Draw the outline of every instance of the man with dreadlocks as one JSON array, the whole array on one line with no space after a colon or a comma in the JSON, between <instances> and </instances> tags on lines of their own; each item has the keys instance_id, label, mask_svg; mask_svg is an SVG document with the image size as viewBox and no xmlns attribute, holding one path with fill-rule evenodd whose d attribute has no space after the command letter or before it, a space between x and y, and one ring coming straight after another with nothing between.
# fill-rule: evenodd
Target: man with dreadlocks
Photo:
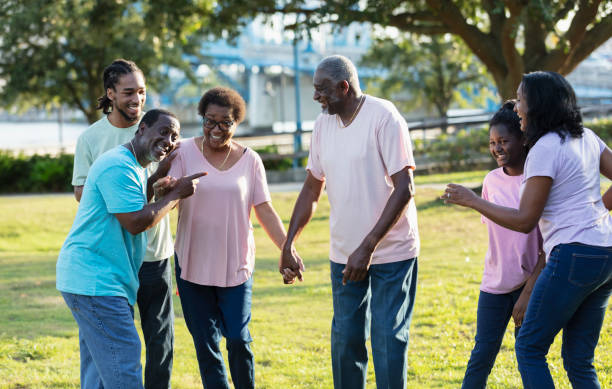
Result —
<instances>
[{"instance_id":1,"label":"man with dreadlocks","mask_svg":"<svg viewBox=\"0 0 612 389\"><path fill-rule=\"evenodd\" d=\"M162 388L169 389L173 355L173 314L170 258L173 254L173 244L169 224L169 218L167 214L162 221L147 231L147 247L145 257L139 272L139 286L137 298L146 350L145 379L145 389ZM145 77L134 62L122 59L116 59L103 71L104 94L98 100L98 107L105 115L82 133L77 142L75 153L72 183L76 199L80 201L84 185L91 165L101 154L132 139L138 127L146 97ZM147 170L150 184L167 175L173 155L158 163L151 163Z\"/></svg>"}]
</instances>

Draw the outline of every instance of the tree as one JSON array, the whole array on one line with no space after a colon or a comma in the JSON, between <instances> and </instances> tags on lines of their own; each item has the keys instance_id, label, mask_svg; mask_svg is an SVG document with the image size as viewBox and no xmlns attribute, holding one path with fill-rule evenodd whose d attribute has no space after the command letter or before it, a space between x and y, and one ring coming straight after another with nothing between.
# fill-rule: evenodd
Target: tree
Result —
<instances>
[{"instance_id":1,"label":"tree","mask_svg":"<svg viewBox=\"0 0 612 389\"><path fill-rule=\"evenodd\" d=\"M340 24L346 24L357 21L395 27L401 31L430 36L449 33L461 38L486 67L493 78L501 98L505 100L514 96L523 73L538 70L556 71L565 75L569 73L598 47L612 36L612 0L340 0L321 2L319 8L308 8L312 1L300 0L290 0L279 6L274 6L272 0L260 0L252 3L261 13L285 12L306 14L310 25L330 22Z\"/></svg>"},{"instance_id":2,"label":"tree","mask_svg":"<svg viewBox=\"0 0 612 389\"><path fill-rule=\"evenodd\" d=\"M18 106L22 109L63 104L81 110L89 122L97 120L100 112L96 110L97 98L103 94L102 75L103 69L115 59L121 57L134 60L145 74L149 86L160 89L166 79L163 65L178 68L191 75L191 67L187 59L189 54L197 54L206 31L204 27L212 14L210 1L170 0L126 1L115 0L3 0L0 5L0 101L4 107Z\"/></svg>"},{"instance_id":3,"label":"tree","mask_svg":"<svg viewBox=\"0 0 612 389\"><path fill-rule=\"evenodd\" d=\"M410 106L400 107L405 111L413 110L416 105L421 105L430 111L434 109L439 117L445 117L453 101L457 102L464 100L459 89L472 90L478 87L485 87L489 81L482 66L469 50L458 38L447 35L436 35L429 37L417 36L413 34L405 34L398 38L383 37L376 40L368 52L362 59L362 64L374 68L382 68L386 75L375 80L376 84L384 96L410 94Z\"/></svg>"}]
</instances>

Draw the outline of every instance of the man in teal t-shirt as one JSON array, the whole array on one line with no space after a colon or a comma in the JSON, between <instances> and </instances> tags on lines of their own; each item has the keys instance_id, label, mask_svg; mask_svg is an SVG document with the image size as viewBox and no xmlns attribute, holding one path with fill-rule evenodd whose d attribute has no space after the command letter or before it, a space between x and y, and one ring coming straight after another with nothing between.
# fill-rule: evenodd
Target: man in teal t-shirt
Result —
<instances>
[{"instance_id":1,"label":"man in teal t-shirt","mask_svg":"<svg viewBox=\"0 0 612 389\"><path fill-rule=\"evenodd\" d=\"M90 184L84 187L83 195L71 230L61 250L57 265L57 287L60 291L89 296L118 296L125 297L130 305L134 306L139 285L138 274L146 249L146 234L133 235L121 226L114 214L140 211L147 203L146 187L147 188L146 172L129 149L122 146L117 146L100 156L89 171L88 180Z\"/></svg>"},{"instance_id":2,"label":"man in teal t-shirt","mask_svg":"<svg viewBox=\"0 0 612 389\"><path fill-rule=\"evenodd\" d=\"M160 223L147 231L147 247L139 274L140 288L137 295L137 299L146 349L145 384L146 389L166 389L170 388L173 353L173 320L171 258L174 252L169 217L165 216ZM105 115L81 134L76 145L72 183L77 201L80 201L84 184L94 161L105 152L129 141L137 130L146 96L145 80L141 70L131 61L117 59L105 69L103 77L105 95L100 98L98 107ZM158 164L154 162L147 167L146 174L154 180L167 174L170 164L166 161L158 168Z\"/></svg>"},{"instance_id":3,"label":"man in teal t-shirt","mask_svg":"<svg viewBox=\"0 0 612 389\"><path fill-rule=\"evenodd\" d=\"M165 110L151 110L144 115L133 139L106 152L93 163L82 191L82 198L72 227L59 254L56 270L56 284L79 326L79 340L81 359L81 386L87 388L142 388L142 371L140 363L140 341L133 320L133 306L137 299L139 272L146 248L146 236L143 232L157 225L180 200L193 194L199 174L177 180L167 177L150 186L145 169L152 162L162 160L176 147L179 135L179 123L174 115ZM153 197L152 188L156 191L156 202L147 202Z\"/></svg>"}]
</instances>

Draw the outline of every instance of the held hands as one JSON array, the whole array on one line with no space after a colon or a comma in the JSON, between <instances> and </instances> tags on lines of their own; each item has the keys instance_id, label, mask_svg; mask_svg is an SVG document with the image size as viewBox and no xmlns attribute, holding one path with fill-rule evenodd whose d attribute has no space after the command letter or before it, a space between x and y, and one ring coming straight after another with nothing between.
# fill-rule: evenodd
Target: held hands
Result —
<instances>
[{"instance_id":1,"label":"held hands","mask_svg":"<svg viewBox=\"0 0 612 389\"><path fill-rule=\"evenodd\" d=\"M292 243L287 247L287 242L281 252L281 256L279 260L279 273L283 276L283 280L284 284L293 284L296 277L301 281L303 281L303 277L302 272L305 271L305 267L301 258L298 254Z\"/></svg>"},{"instance_id":2,"label":"held hands","mask_svg":"<svg viewBox=\"0 0 612 389\"><path fill-rule=\"evenodd\" d=\"M447 204L456 204L461 206L470 207L475 201L479 199L478 195L471 190L463 186L456 184L448 184L444 194L440 198Z\"/></svg>"},{"instance_id":3,"label":"held hands","mask_svg":"<svg viewBox=\"0 0 612 389\"><path fill-rule=\"evenodd\" d=\"M363 280L367 275L371 263L373 251L362 244L349 256L346 266L343 271L343 277L342 281L343 285L346 285L347 281L357 282Z\"/></svg>"}]
</instances>

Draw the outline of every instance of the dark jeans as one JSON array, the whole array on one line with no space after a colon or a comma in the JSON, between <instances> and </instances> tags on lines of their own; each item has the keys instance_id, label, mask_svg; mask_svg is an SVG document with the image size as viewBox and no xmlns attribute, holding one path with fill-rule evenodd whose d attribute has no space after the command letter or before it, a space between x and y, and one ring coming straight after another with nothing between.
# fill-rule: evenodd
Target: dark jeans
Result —
<instances>
[{"instance_id":1,"label":"dark jeans","mask_svg":"<svg viewBox=\"0 0 612 389\"><path fill-rule=\"evenodd\" d=\"M173 341L174 333L173 324L174 316L172 300L172 282L170 260L166 259L161 261L143 262L139 274L139 280L140 284L137 296L137 303L139 309L146 353L145 376L145 389L167 389L171 387L170 381L173 361Z\"/></svg>"},{"instance_id":2,"label":"dark jeans","mask_svg":"<svg viewBox=\"0 0 612 389\"><path fill-rule=\"evenodd\" d=\"M249 345L252 340L248 328L251 317L251 307L253 278L240 285L232 287L218 287L195 284L180 278L181 270L175 253L176 277L180 299L186 324L193 338L200 371L204 387L208 389L230 389L219 344L222 335L226 338L226 343L230 372L235 389L251 389L255 387L254 364L254 357Z\"/></svg>"},{"instance_id":3,"label":"dark jeans","mask_svg":"<svg viewBox=\"0 0 612 389\"><path fill-rule=\"evenodd\" d=\"M552 251L545 267L536 282L516 344L516 350L518 365L525 389L540 389L555 388L546 360L546 355L556 335L563 329L562 357L565 370L573 387L582 389L601 388L593 364L595 348L598 342L610 294L612 293L612 248L591 246L573 243L557 245Z\"/></svg>"},{"instance_id":4,"label":"dark jeans","mask_svg":"<svg viewBox=\"0 0 612 389\"><path fill-rule=\"evenodd\" d=\"M513 292L502 294L493 294L481 291L479 296L477 312L477 327L475 339L475 345L471 353L463 381L462 388L466 389L485 388L487 380L501 346L504 335L514 307L523 289L523 287ZM518 335L519 327L515 327L515 337Z\"/></svg>"},{"instance_id":5,"label":"dark jeans","mask_svg":"<svg viewBox=\"0 0 612 389\"><path fill-rule=\"evenodd\" d=\"M333 380L335 389L356 389L365 388L368 359L366 341L371 332L371 342L377 389L406 389L407 365L407 353L409 337L409 329L416 291L417 277L417 258L409 260L371 266L365 279L358 282L352 282L342 285L343 271L345 265L331 262L331 274L334 314L332 323L331 344Z\"/></svg>"}]
</instances>

